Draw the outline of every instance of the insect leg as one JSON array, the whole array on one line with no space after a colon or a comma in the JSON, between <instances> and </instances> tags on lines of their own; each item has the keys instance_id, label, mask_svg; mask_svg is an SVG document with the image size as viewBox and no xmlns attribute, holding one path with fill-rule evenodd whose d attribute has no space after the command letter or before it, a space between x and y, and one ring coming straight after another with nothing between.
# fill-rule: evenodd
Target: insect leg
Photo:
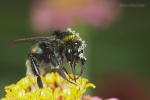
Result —
<instances>
[{"instance_id":1,"label":"insect leg","mask_svg":"<svg viewBox=\"0 0 150 100\"><path fill-rule=\"evenodd\" d=\"M39 88L43 88L43 84L41 79L39 70L38 69L37 59L31 54L29 57L30 57L32 70L33 72L37 77L37 83L39 87Z\"/></svg>"},{"instance_id":2,"label":"insect leg","mask_svg":"<svg viewBox=\"0 0 150 100\"><path fill-rule=\"evenodd\" d=\"M77 80L82 74L84 70L84 66L82 64L80 71L79 75L78 75L75 79L70 76L66 68L64 66L63 68L64 72L68 75L70 79L75 80ZM75 77L75 75L73 76ZM75 74L75 73L74 72L74 74Z\"/></svg>"},{"instance_id":3,"label":"insect leg","mask_svg":"<svg viewBox=\"0 0 150 100\"><path fill-rule=\"evenodd\" d=\"M82 75L84 68L84 66L81 66L80 72L78 76L77 75L76 80Z\"/></svg>"},{"instance_id":4,"label":"insect leg","mask_svg":"<svg viewBox=\"0 0 150 100\"><path fill-rule=\"evenodd\" d=\"M75 63L71 63L71 67L74 78L73 80L76 82L76 76L75 67Z\"/></svg>"},{"instance_id":5,"label":"insect leg","mask_svg":"<svg viewBox=\"0 0 150 100\"><path fill-rule=\"evenodd\" d=\"M67 79L67 78L64 71L61 69L57 72L64 78L64 79L71 83L75 85L78 85L73 82Z\"/></svg>"},{"instance_id":6,"label":"insect leg","mask_svg":"<svg viewBox=\"0 0 150 100\"><path fill-rule=\"evenodd\" d=\"M68 75L70 79L74 80L69 74L66 68L64 67L62 68L67 75Z\"/></svg>"},{"instance_id":7,"label":"insect leg","mask_svg":"<svg viewBox=\"0 0 150 100\"><path fill-rule=\"evenodd\" d=\"M87 59L83 58L81 60L80 58L80 63L81 67L80 72L77 78L75 79L78 79L82 74L84 70L84 65L86 60Z\"/></svg>"}]
</instances>

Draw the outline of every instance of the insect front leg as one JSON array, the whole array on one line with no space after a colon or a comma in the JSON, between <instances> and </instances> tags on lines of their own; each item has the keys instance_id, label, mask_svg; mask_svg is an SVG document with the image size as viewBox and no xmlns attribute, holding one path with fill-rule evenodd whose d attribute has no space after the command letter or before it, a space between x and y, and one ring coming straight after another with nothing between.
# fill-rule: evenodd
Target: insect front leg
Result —
<instances>
[{"instance_id":1,"label":"insect front leg","mask_svg":"<svg viewBox=\"0 0 150 100\"><path fill-rule=\"evenodd\" d=\"M76 79L80 78L80 77L83 73L84 69L84 65L86 60L86 58L80 58L80 66L81 64L80 68L81 66L80 72L77 78Z\"/></svg>"},{"instance_id":2,"label":"insect front leg","mask_svg":"<svg viewBox=\"0 0 150 100\"><path fill-rule=\"evenodd\" d=\"M64 70L62 69L61 68L58 72L64 79L71 83L75 85L77 85L77 84L69 80L68 79L66 75Z\"/></svg>"},{"instance_id":3,"label":"insect front leg","mask_svg":"<svg viewBox=\"0 0 150 100\"><path fill-rule=\"evenodd\" d=\"M37 59L31 54L30 53L29 58L31 62L31 68L33 72L33 74L37 76L37 83L39 87L39 88L43 88L43 84L41 79L39 69L38 70L39 64L38 66Z\"/></svg>"}]
</instances>

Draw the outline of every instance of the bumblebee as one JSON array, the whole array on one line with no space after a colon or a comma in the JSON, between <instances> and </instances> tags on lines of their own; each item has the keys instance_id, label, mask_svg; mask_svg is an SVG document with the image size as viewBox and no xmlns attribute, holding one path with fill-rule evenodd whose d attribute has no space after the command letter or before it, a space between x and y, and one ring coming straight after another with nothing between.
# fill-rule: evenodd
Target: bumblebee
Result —
<instances>
[{"instance_id":1,"label":"bumblebee","mask_svg":"<svg viewBox=\"0 0 150 100\"><path fill-rule=\"evenodd\" d=\"M67 29L67 31L62 31L64 32L58 31L53 32L50 36L39 37L35 37L27 38L17 39L13 41L14 43L23 42L29 42L33 43L33 44L27 56L26 65L27 68L26 75L33 75L37 76L37 83L39 88L43 88L43 84L40 76L45 74L49 72L58 72L63 78L72 83L76 83L74 82L82 75L84 66L86 59L84 55L84 50L86 46L85 41L83 41L79 34L74 31L70 30L72 29ZM73 77L69 76L69 73L65 65L68 64L71 69L72 69ZM81 65L80 66L80 71L77 76L76 69L77 64ZM70 81L67 77L66 75L67 75L74 81Z\"/></svg>"}]
</instances>

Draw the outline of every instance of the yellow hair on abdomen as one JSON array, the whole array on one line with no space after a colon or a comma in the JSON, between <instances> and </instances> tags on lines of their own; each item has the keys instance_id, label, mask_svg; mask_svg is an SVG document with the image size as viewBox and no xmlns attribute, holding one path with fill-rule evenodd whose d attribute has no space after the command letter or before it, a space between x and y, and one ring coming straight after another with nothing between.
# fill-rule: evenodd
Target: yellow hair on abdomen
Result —
<instances>
[{"instance_id":1,"label":"yellow hair on abdomen","mask_svg":"<svg viewBox=\"0 0 150 100\"><path fill-rule=\"evenodd\" d=\"M64 37L63 40L63 41L67 42L68 41L79 40L81 38L79 36L72 34L74 35L69 35Z\"/></svg>"},{"instance_id":2,"label":"yellow hair on abdomen","mask_svg":"<svg viewBox=\"0 0 150 100\"><path fill-rule=\"evenodd\" d=\"M33 45L31 49L31 53L42 53L42 49L36 44L34 45Z\"/></svg>"},{"instance_id":3,"label":"yellow hair on abdomen","mask_svg":"<svg viewBox=\"0 0 150 100\"><path fill-rule=\"evenodd\" d=\"M38 48L37 46L33 46L31 49L32 54L33 53L37 53L36 52Z\"/></svg>"}]
</instances>

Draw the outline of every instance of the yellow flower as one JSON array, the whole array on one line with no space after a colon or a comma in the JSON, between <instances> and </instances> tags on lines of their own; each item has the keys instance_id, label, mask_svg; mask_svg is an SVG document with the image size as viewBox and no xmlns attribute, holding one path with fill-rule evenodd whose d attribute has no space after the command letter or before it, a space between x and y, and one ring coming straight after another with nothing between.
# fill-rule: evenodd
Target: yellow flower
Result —
<instances>
[{"instance_id":1,"label":"yellow flower","mask_svg":"<svg viewBox=\"0 0 150 100\"><path fill-rule=\"evenodd\" d=\"M86 93L87 88L92 87L90 88L95 88L95 85L89 82L88 79L81 77L76 81L76 85L71 83L64 79L57 73L49 73L44 76L42 76L42 81L44 86L45 87L41 89L37 87L36 77L34 76L27 76L18 81L16 84L12 84L8 86L5 87L6 96L1 99L2 100L83 100L84 96L85 91ZM71 78L70 80L72 81ZM72 74L71 76L73 76Z\"/></svg>"}]
</instances>

